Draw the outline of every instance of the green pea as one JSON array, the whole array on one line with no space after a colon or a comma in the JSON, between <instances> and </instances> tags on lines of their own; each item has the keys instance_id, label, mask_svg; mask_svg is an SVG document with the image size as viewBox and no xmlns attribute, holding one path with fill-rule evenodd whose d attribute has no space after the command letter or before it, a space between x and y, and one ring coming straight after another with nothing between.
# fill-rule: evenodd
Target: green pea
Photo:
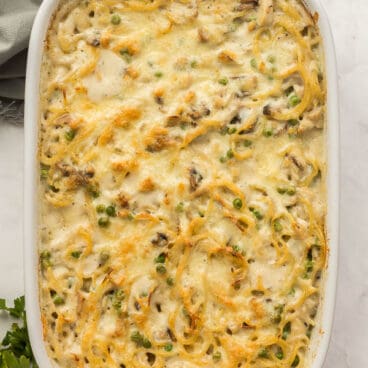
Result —
<instances>
[{"instance_id":1,"label":"green pea","mask_svg":"<svg viewBox=\"0 0 368 368\"><path fill-rule=\"evenodd\" d=\"M263 218L263 214L262 216L261 212L256 209L252 207L249 208L249 209L258 220L262 220Z\"/></svg>"},{"instance_id":2,"label":"green pea","mask_svg":"<svg viewBox=\"0 0 368 368\"><path fill-rule=\"evenodd\" d=\"M40 178L43 179L47 179L49 174L50 166L42 164L41 163L40 170Z\"/></svg>"},{"instance_id":3,"label":"green pea","mask_svg":"<svg viewBox=\"0 0 368 368\"><path fill-rule=\"evenodd\" d=\"M305 266L306 273L307 271L308 273L313 271L313 268L314 264L313 260L307 260Z\"/></svg>"},{"instance_id":4,"label":"green pea","mask_svg":"<svg viewBox=\"0 0 368 368\"><path fill-rule=\"evenodd\" d=\"M251 67L255 68L256 70L257 66L257 62L256 59L252 58L250 62Z\"/></svg>"},{"instance_id":5,"label":"green pea","mask_svg":"<svg viewBox=\"0 0 368 368\"><path fill-rule=\"evenodd\" d=\"M131 337L131 341L135 342L137 345L141 343L143 341L143 337L140 333L139 331L136 331L132 333L130 339Z\"/></svg>"},{"instance_id":6,"label":"green pea","mask_svg":"<svg viewBox=\"0 0 368 368\"><path fill-rule=\"evenodd\" d=\"M277 187L277 192L280 194L284 194L291 195L289 196L295 195L296 191L297 190L293 187Z\"/></svg>"},{"instance_id":7,"label":"green pea","mask_svg":"<svg viewBox=\"0 0 368 368\"><path fill-rule=\"evenodd\" d=\"M225 126L222 126L220 129L220 134L222 135L226 135L228 132L228 128L225 124Z\"/></svg>"},{"instance_id":8,"label":"green pea","mask_svg":"<svg viewBox=\"0 0 368 368\"><path fill-rule=\"evenodd\" d=\"M219 84L224 85L224 86L228 84L228 79L225 77L221 78L218 80L218 82Z\"/></svg>"},{"instance_id":9,"label":"green pea","mask_svg":"<svg viewBox=\"0 0 368 368\"><path fill-rule=\"evenodd\" d=\"M295 195L296 191L296 189L291 187L287 189L286 194L291 195L289 196Z\"/></svg>"},{"instance_id":10,"label":"green pea","mask_svg":"<svg viewBox=\"0 0 368 368\"><path fill-rule=\"evenodd\" d=\"M233 201L233 206L234 208L239 210L240 209L242 208L243 204L242 200L239 198L235 198Z\"/></svg>"},{"instance_id":11,"label":"green pea","mask_svg":"<svg viewBox=\"0 0 368 368\"><path fill-rule=\"evenodd\" d=\"M123 290L122 289L119 289L115 290L112 296L112 305L115 310L119 311L121 310L122 302L125 298L125 294Z\"/></svg>"},{"instance_id":12,"label":"green pea","mask_svg":"<svg viewBox=\"0 0 368 368\"><path fill-rule=\"evenodd\" d=\"M258 354L258 357L267 359L269 356L268 350L265 348L264 348L260 350Z\"/></svg>"},{"instance_id":13,"label":"green pea","mask_svg":"<svg viewBox=\"0 0 368 368\"><path fill-rule=\"evenodd\" d=\"M214 361L218 361L221 360L222 355L221 352L217 351L218 352L213 353L213 359Z\"/></svg>"},{"instance_id":14,"label":"green pea","mask_svg":"<svg viewBox=\"0 0 368 368\"><path fill-rule=\"evenodd\" d=\"M60 296L59 295L55 295L53 299L54 304L57 305L61 305L65 303L64 299Z\"/></svg>"},{"instance_id":15,"label":"green pea","mask_svg":"<svg viewBox=\"0 0 368 368\"><path fill-rule=\"evenodd\" d=\"M165 263L166 257L167 256L163 253L161 253L161 254L157 256L154 260L155 263Z\"/></svg>"},{"instance_id":16,"label":"green pea","mask_svg":"<svg viewBox=\"0 0 368 368\"><path fill-rule=\"evenodd\" d=\"M271 63L272 65L276 60L275 56L271 55L269 55L267 59L267 61Z\"/></svg>"},{"instance_id":17,"label":"green pea","mask_svg":"<svg viewBox=\"0 0 368 368\"><path fill-rule=\"evenodd\" d=\"M116 210L114 205L109 205L111 206L106 207L106 210L105 211L108 216L112 217L116 217Z\"/></svg>"},{"instance_id":18,"label":"green pea","mask_svg":"<svg viewBox=\"0 0 368 368\"><path fill-rule=\"evenodd\" d=\"M142 344L143 347L147 349L151 348L152 346L151 342L146 338L144 338Z\"/></svg>"},{"instance_id":19,"label":"green pea","mask_svg":"<svg viewBox=\"0 0 368 368\"><path fill-rule=\"evenodd\" d=\"M273 224L274 228L275 231L277 232L281 232L283 228L283 227L280 221L279 220L275 220Z\"/></svg>"},{"instance_id":20,"label":"green pea","mask_svg":"<svg viewBox=\"0 0 368 368\"><path fill-rule=\"evenodd\" d=\"M176 211L179 212L183 212L184 210L184 204L183 202L179 202L176 207Z\"/></svg>"},{"instance_id":21,"label":"green pea","mask_svg":"<svg viewBox=\"0 0 368 368\"><path fill-rule=\"evenodd\" d=\"M65 133L65 139L70 142L74 139L76 134L76 130L72 129L71 129L66 132Z\"/></svg>"},{"instance_id":22,"label":"green pea","mask_svg":"<svg viewBox=\"0 0 368 368\"><path fill-rule=\"evenodd\" d=\"M230 149L229 149L226 154L226 156L230 159L234 157L234 154L232 150Z\"/></svg>"},{"instance_id":23,"label":"green pea","mask_svg":"<svg viewBox=\"0 0 368 368\"><path fill-rule=\"evenodd\" d=\"M291 95L289 98L289 102L290 106L294 107L298 105L301 101L299 97L296 95Z\"/></svg>"},{"instance_id":24,"label":"green pea","mask_svg":"<svg viewBox=\"0 0 368 368\"><path fill-rule=\"evenodd\" d=\"M282 314L284 309L284 306L281 304L274 306L275 312L275 313L272 317L272 322L276 324L279 324L281 321Z\"/></svg>"},{"instance_id":25,"label":"green pea","mask_svg":"<svg viewBox=\"0 0 368 368\"><path fill-rule=\"evenodd\" d=\"M168 286L173 286L174 285L174 281L173 278L170 277L166 279L166 282Z\"/></svg>"},{"instance_id":26,"label":"green pea","mask_svg":"<svg viewBox=\"0 0 368 368\"><path fill-rule=\"evenodd\" d=\"M173 350L173 344L169 343L168 343L164 345L164 349L165 351L170 352Z\"/></svg>"},{"instance_id":27,"label":"green pea","mask_svg":"<svg viewBox=\"0 0 368 368\"><path fill-rule=\"evenodd\" d=\"M81 255L82 252L80 251L72 251L71 254L72 257L76 259L79 259Z\"/></svg>"},{"instance_id":28,"label":"green pea","mask_svg":"<svg viewBox=\"0 0 368 368\"><path fill-rule=\"evenodd\" d=\"M120 50L120 55L123 56L123 57L127 63L130 63L132 58L132 55L129 49L128 48L124 48Z\"/></svg>"},{"instance_id":29,"label":"green pea","mask_svg":"<svg viewBox=\"0 0 368 368\"><path fill-rule=\"evenodd\" d=\"M196 60L193 60L190 65L192 69L193 68L196 68L198 63L197 62Z\"/></svg>"},{"instance_id":30,"label":"green pea","mask_svg":"<svg viewBox=\"0 0 368 368\"><path fill-rule=\"evenodd\" d=\"M241 252L241 248L237 245L231 245L232 248L234 252L239 253Z\"/></svg>"},{"instance_id":31,"label":"green pea","mask_svg":"<svg viewBox=\"0 0 368 368\"><path fill-rule=\"evenodd\" d=\"M279 349L276 353L275 355L277 359L282 360L284 356L283 352L280 347Z\"/></svg>"},{"instance_id":32,"label":"green pea","mask_svg":"<svg viewBox=\"0 0 368 368\"><path fill-rule=\"evenodd\" d=\"M165 274L166 272L166 267L162 264L158 264L156 267L156 272L160 274Z\"/></svg>"},{"instance_id":33,"label":"green pea","mask_svg":"<svg viewBox=\"0 0 368 368\"><path fill-rule=\"evenodd\" d=\"M238 130L234 127L229 127L227 130L227 134L231 135L236 133L237 131Z\"/></svg>"},{"instance_id":34,"label":"green pea","mask_svg":"<svg viewBox=\"0 0 368 368\"><path fill-rule=\"evenodd\" d=\"M41 266L44 270L45 269L49 267L52 266L51 257L51 253L48 251L42 251L40 255L40 260Z\"/></svg>"},{"instance_id":35,"label":"green pea","mask_svg":"<svg viewBox=\"0 0 368 368\"><path fill-rule=\"evenodd\" d=\"M98 198L100 196L100 192L99 191L98 186L92 185L93 184L89 185L88 184L87 189L86 187L88 193L94 198Z\"/></svg>"},{"instance_id":36,"label":"green pea","mask_svg":"<svg viewBox=\"0 0 368 368\"><path fill-rule=\"evenodd\" d=\"M99 217L98 224L101 227L107 228L110 223L110 221L108 217L101 217L100 219Z\"/></svg>"},{"instance_id":37,"label":"green pea","mask_svg":"<svg viewBox=\"0 0 368 368\"><path fill-rule=\"evenodd\" d=\"M100 204L96 206L96 212L99 213L104 213L106 209L105 205L101 204Z\"/></svg>"},{"instance_id":38,"label":"green pea","mask_svg":"<svg viewBox=\"0 0 368 368\"><path fill-rule=\"evenodd\" d=\"M271 137L273 135L273 131L272 128L265 128L263 131L263 136L267 137Z\"/></svg>"},{"instance_id":39,"label":"green pea","mask_svg":"<svg viewBox=\"0 0 368 368\"><path fill-rule=\"evenodd\" d=\"M158 71L154 73L155 77L160 78L164 75L163 74L161 71Z\"/></svg>"},{"instance_id":40,"label":"green pea","mask_svg":"<svg viewBox=\"0 0 368 368\"><path fill-rule=\"evenodd\" d=\"M248 140L244 140L243 142L243 146L246 147L250 147L252 145L252 141Z\"/></svg>"},{"instance_id":41,"label":"green pea","mask_svg":"<svg viewBox=\"0 0 368 368\"><path fill-rule=\"evenodd\" d=\"M114 25L119 25L121 22L121 17L117 14L113 14L111 18L111 23Z\"/></svg>"},{"instance_id":42,"label":"green pea","mask_svg":"<svg viewBox=\"0 0 368 368\"><path fill-rule=\"evenodd\" d=\"M280 194L285 194L287 190L286 188L281 187L277 187L277 192Z\"/></svg>"}]
</instances>

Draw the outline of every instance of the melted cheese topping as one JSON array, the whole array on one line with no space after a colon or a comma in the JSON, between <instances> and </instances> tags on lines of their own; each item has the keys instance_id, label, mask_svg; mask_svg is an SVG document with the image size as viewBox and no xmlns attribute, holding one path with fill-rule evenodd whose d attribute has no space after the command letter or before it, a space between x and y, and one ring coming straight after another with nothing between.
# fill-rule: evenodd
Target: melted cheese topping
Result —
<instances>
[{"instance_id":1,"label":"melted cheese topping","mask_svg":"<svg viewBox=\"0 0 368 368\"><path fill-rule=\"evenodd\" d=\"M326 212L324 130L325 101L324 70L319 32L315 22L298 0L101 0L79 1L69 0L61 3L49 28L42 66L39 158L40 162L40 299L45 341L50 358L58 367L164 367L168 368L221 367L309 367L308 349L320 299L320 282L326 260L325 217Z\"/></svg>"}]
</instances>

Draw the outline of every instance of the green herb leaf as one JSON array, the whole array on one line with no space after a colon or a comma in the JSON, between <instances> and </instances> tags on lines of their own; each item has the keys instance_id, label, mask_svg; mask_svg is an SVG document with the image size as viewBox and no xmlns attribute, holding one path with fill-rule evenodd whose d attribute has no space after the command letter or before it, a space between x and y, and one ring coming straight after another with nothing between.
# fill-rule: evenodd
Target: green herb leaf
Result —
<instances>
[{"instance_id":1,"label":"green herb leaf","mask_svg":"<svg viewBox=\"0 0 368 368\"><path fill-rule=\"evenodd\" d=\"M24 296L14 299L14 307L8 307L4 299L0 299L0 309L8 313L13 317L21 320L23 324L13 323L11 329L7 331L5 336L1 343L2 347L0 349L0 368L28 368L32 365L34 368L38 368L33 355L30 344L27 329L26 322L25 301Z\"/></svg>"}]
</instances>

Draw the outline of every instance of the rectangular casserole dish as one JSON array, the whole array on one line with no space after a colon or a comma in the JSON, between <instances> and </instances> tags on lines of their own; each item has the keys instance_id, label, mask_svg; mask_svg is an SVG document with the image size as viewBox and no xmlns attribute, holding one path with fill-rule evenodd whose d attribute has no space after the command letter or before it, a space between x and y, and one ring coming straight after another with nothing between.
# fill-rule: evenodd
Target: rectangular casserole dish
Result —
<instances>
[{"instance_id":1,"label":"rectangular casserole dish","mask_svg":"<svg viewBox=\"0 0 368 368\"><path fill-rule=\"evenodd\" d=\"M38 136L39 102L39 86L41 63L46 33L54 12L58 5L58 0L44 0L36 17L31 36L28 58L25 105L25 151L24 216L24 251L27 318L30 338L35 357L40 367L44 368L52 366L44 347L39 301L38 278L38 258L37 247L38 225L37 221L38 205L37 201L38 181L38 162L37 158ZM333 41L326 14L318 0L309 0L304 3L312 14L319 13L319 26L324 45L327 85L327 124L326 145L328 174L327 179L328 194L327 203L328 208L327 219L328 259L326 269L321 303L319 309L319 317L315 335L310 345L310 352L308 356L310 368L321 368L325 359L331 332L335 299L338 245L339 193L339 150L338 103L336 65Z\"/></svg>"}]
</instances>

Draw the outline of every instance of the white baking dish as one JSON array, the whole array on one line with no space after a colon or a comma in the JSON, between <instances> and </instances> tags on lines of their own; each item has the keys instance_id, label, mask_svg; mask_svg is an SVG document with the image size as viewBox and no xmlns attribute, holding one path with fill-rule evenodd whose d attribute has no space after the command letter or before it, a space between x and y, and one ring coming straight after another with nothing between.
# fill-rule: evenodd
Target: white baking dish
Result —
<instances>
[{"instance_id":1,"label":"white baking dish","mask_svg":"<svg viewBox=\"0 0 368 368\"><path fill-rule=\"evenodd\" d=\"M59 0L44 0L35 19L29 46L26 85L25 98L25 139L24 204L24 246L26 301L28 329L33 351L40 368L47 368L52 367L44 346L39 303L38 280L37 232L38 227L37 204L38 166L37 154L38 136L39 102L39 85L41 62L45 37L51 18ZM318 0L303 0L312 13L318 12L319 16L319 25L324 42L326 69L328 88L327 107L328 105L327 123L328 127L326 141L327 147L328 177L327 181L328 189L328 204L327 235L329 242L328 264L325 274L323 299L320 306L319 319L319 325L315 330L309 356L310 368L321 368L324 362L330 338L334 311L338 252L339 212L339 133L338 110L338 93L335 54L333 41L326 13Z\"/></svg>"}]
</instances>

